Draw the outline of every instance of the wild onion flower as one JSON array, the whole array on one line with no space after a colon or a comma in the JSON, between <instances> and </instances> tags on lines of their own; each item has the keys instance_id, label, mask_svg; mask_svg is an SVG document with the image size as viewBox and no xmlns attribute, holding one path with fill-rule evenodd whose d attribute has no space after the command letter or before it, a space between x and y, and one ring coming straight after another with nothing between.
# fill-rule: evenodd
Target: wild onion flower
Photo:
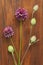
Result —
<instances>
[{"instance_id":1,"label":"wild onion flower","mask_svg":"<svg viewBox=\"0 0 43 65\"><path fill-rule=\"evenodd\" d=\"M13 27L8 26L6 27L5 27L3 31L3 35L7 38L11 37L12 35L13 37L14 32L12 28Z\"/></svg>"},{"instance_id":2,"label":"wild onion flower","mask_svg":"<svg viewBox=\"0 0 43 65\"><path fill-rule=\"evenodd\" d=\"M16 10L15 15L17 19L17 20L22 21L20 20L24 21L28 16L27 10L24 9L24 8L20 8Z\"/></svg>"}]
</instances>

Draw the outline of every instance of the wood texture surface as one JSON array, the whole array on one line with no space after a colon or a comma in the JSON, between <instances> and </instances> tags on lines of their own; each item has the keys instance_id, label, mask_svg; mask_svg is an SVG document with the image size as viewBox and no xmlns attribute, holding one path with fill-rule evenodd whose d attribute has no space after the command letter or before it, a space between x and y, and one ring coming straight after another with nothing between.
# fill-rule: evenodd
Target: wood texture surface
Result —
<instances>
[{"instance_id":1,"label":"wood texture surface","mask_svg":"<svg viewBox=\"0 0 43 65\"><path fill-rule=\"evenodd\" d=\"M13 41L15 46L18 52L19 50L19 40L20 42L19 36L20 38L19 33L19 24L15 19L15 15L14 17L15 12L18 7L23 7L28 10L29 15L28 19L24 22L23 23L22 39L22 53L21 60L23 56L27 47L29 41L30 27L30 23L32 11L33 6L36 4L40 5L39 6L39 10L35 13L34 17L35 16L37 20L37 24L36 25L33 29L32 36L34 34L38 36L36 37L40 39L40 41L39 42L32 46L30 48L24 60L23 65L43 65L43 19L42 21L43 17L43 0L0 0L0 65L14 65L13 62L13 60L11 54L8 53L7 48L9 44L11 44L10 40L6 40L3 36L3 32L2 32L4 28L4 27L9 25L10 27L11 25L14 30L14 32Z\"/></svg>"}]
</instances>

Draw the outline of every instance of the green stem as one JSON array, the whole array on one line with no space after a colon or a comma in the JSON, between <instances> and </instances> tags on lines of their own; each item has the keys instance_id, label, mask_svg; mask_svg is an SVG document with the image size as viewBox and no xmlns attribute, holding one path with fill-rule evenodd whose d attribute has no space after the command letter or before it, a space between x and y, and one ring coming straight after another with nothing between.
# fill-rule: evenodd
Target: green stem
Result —
<instances>
[{"instance_id":1,"label":"green stem","mask_svg":"<svg viewBox=\"0 0 43 65\"><path fill-rule=\"evenodd\" d=\"M23 61L30 47L30 46L29 44L24 55L21 62L21 65L23 64Z\"/></svg>"},{"instance_id":2,"label":"green stem","mask_svg":"<svg viewBox=\"0 0 43 65\"><path fill-rule=\"evenodd\" d=\"M22 65L26 55L30 47L30 40L29 38L29 43L27 48L22 59L21 64ZM32 28L33 28L31 25L30 34L30 38L32 33Z\"/></svg>"},{"instance_id":3,"label":"green stem","mask_svg":"<svg viewBox=\"0 0 43 65\"><path fill-rule=\"evenodd\" d=\"M10 39L15 51L17 59L18 59L18 54L16 49L12 40L12 38L10 38Z\"/></svg>"},{"instance_id":4,"label":"green stem","mask_svg":"<svg viewBox=\"0 0 43 65\"><path fill-rule=\"evenodd\" d=\"M13 52L12 51L12 55L14 62L14 64L17 65L17 63Z\"/></svg>"},{"instance_id":5,"label":"green stem","mask_svg":"<svg viewBox=\"0 0 43 65\"><path fill-rule=\"evenodd\" d=\"M35 12L34 10L32 13L32 19Z\"/></svg>"},{"instance_id":6,"label":"green stem","mask_svg":"<svg viewBox=\"0 0 43 65\"><path fill-rule=\"evenodd\" d=\"M21 57L22 45L22 22L20 22L20 49L19 54Z\"/></svg>"},{"instance_id":7,"label":"green stem","mask_svg":"<svg viewBox=\"0 0 43 65\"><path fill-rule=\"evenodd\" d=\"M22 49L22 22L20 22L20 45L19 56L18 65L20 65L20 60Z\"/></svg>"}]
</instances>

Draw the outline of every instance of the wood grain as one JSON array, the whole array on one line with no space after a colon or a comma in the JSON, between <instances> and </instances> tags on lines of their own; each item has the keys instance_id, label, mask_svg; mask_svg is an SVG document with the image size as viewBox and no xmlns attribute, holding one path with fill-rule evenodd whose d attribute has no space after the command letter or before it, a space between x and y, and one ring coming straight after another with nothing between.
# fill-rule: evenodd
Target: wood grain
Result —
<instances>
[{"instance_id":1,"label":"wood grain","mask_svg":"<svg viewBox=\"0 0 43 65\"><path fill-rule=\"evenodd\" d=\"M20 39L19 36L20 38L19 33L20 35L19 30L19 21L18 23L15 19L15 15L14 17L15 12L18 7L23 7L28 10L29 15L28 19L24 22L23 23L22 39L22 53L21 60L23 56L27 47L29 41L30 27L30 23L32 11L33 6L36 4L40 5L39 6L39 8L38 12L36 12L34 16L35 16L37 20L37 24L36 25L33 29L32 35L36 34L34 35L38 36L36 37L40 39L40 41L34 45L30 47L30 48L24 60L23 65L43 65L43 19L42 21L43 17L43 0L0 0L0 65L13 65L13 60L11 54L8 53L7 48L9 44L11 44L10 40L6 40L3 36L3 32L2 32L5 26L12 26L13 30L14 28L14 33L15 33L13 37L13 41L15 46L18 52L19 50L19 43Z\"/></svg>"}]
</instances>

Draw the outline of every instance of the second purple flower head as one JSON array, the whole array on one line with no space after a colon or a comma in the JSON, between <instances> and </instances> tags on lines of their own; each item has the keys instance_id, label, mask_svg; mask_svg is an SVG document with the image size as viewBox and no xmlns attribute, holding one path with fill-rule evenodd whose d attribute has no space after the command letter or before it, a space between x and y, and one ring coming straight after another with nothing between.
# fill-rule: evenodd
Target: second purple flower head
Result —
<instances>
[{"instance_id":1,"label":"second purple flower head","mask_svg":"<svg viewBox=\"0 0 43 65\"><path fill-rule=\"evenodd\" d=\"M13 27L8 26L6 27L5 27L3 31L3 35L7 38L11 37L12 35L13 37L14 32L12 28Z\"/></svg>"},{"instance_id":2,"label":"second purple flower head","mask_svg":"<svg viewBox=\"0 0 43 65\"><path fill-rule=\"evenodd\" d=\"M23 8L18 8L15 13L15 15L17 19L17 20L22 21L20 20L24 21L28 16L27 10L26 10Z\"/></svg>"}]
</instances>

